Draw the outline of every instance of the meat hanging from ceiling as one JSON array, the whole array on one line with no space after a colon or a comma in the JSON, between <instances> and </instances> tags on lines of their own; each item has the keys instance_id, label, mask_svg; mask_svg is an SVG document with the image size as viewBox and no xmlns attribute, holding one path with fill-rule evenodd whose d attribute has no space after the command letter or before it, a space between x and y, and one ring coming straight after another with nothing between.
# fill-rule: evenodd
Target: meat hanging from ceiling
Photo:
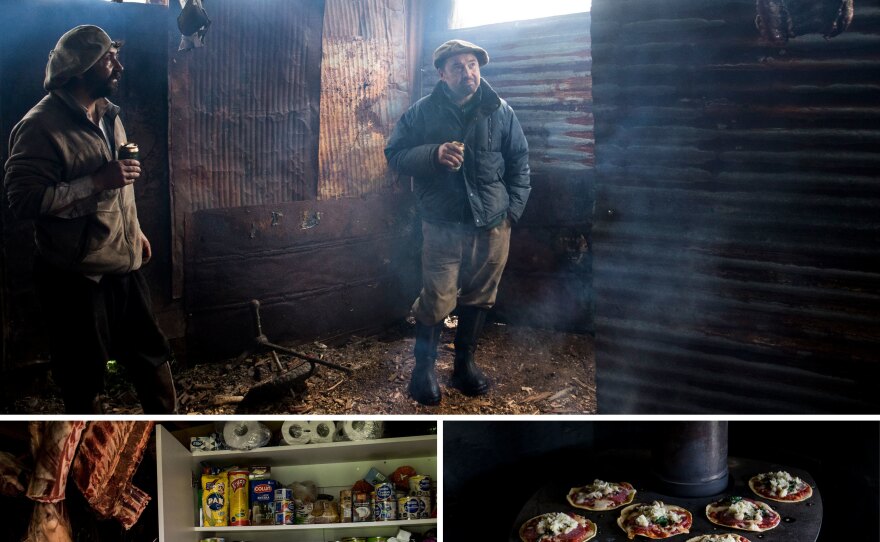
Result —
<instances>
[{"instance_id":1,"label":"meat hanging from ceiling","mask_svg":"<svg viewBox=\"0 0 880 542\"><path fill-rule=\"evenodd\" d=\"M31 439L31 451L34 458L34 470L27 492L27 497L37 502L54 503L64 500L69 470L74 458L81 436L86 425L86 421L50 421L48 422L32 422L28 425Z\"/></svg>"},{"instance_id":2,"label":"meat hanging from ceiling","mask_svg":"<svg viewBox=\"0 0 880 542\"><path fill-rule=\"evenodd\" d=\"M149 421L56 421L34 422L28 425L33 466L32 472L23 461L6 452L0 452L0 494L14 497L24 495L35 502L25 542L67 542L72 540L72 528L64 505L69 475L96 515L103 519L115 518L126 530L135 525L152 497L132 484L132 479L143 457L155 424Z\"/></svg>"},{"instance_id":3,"label":"meat hanging from ceiling","mask_svg":"<svg viewBox=\"0 0 880 542\"><path fill-rule=\"evenodd\" d=\"M101 518L115 518L128 530L135 524L151 498L147 493L132 485L132 478L140 463L154 426L154 422L142 421L102 421L90 423L85 431L73 466L72 475L76 484L88 502Z\"/></svg>"},{"instance_id":4,"label":"meat hanging from ceiling","mask_svg":"<svg viewBox=\"0 0 880 542\"><path fill-rule=\"evenodd\" d=\"M0 495L11 497L17 497L23 495L27 489L30 477L30 471L25 464L13 455L7 452L0 451Z\"/></svg>"},{"instance_id":5,"label":"meat hanging from ceiling","mask_svg":"<svg viewBox=\"0 0 880 542\"><path fill-rule=\"evenodd\" d=\"M791 38L810 33L821 33L827 38L837 36L848 28L854 16L854 0L756 0L757 15L755 22L760 35L763 40L773 45L782 46Z\"/></svg>"},{"instance_id":6,"label":"meat hanging from ceiling","mask_svg":"<svg viewBox=\"0 0 880 542\"><path fill-rule=\"evenodd\" d=\"M86 421L55 421L39 422L35 421L28 424L31 453L34 460L34 468L27 490L27 497L36 501L31 517L25 542L72 542L72 529L64 504L68 476L81 436L86 425Z\"/></svg>"}]
</instances>

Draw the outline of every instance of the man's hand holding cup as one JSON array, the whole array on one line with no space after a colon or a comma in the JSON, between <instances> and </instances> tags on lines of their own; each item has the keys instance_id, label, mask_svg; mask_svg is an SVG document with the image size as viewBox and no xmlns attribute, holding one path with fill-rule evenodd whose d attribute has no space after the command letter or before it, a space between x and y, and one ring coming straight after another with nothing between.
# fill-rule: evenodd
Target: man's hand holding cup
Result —
<instances>
[{"instance_id":1,"label":"man's hand holding cup","mask_svg":"<svg viewBox=\"0 0 880 542\"><path fill-rule=\"evenodd\" d=\"M125 159L107 162L92 175L96 186L100 190L107 190L125 187L125 186L133 183L141 174L140 161L132 159Z\"/></svg>"},{"instance_id":2,"label":"man's hand holding cup","mask_svg":"<svg viewBox=\"0 0 880 542\"><path fill-rule=\"evenodd\" d=\"M458 171L460 168L464 160L464 153L465 147L464 143L453 141L452 142L442 143L438 149L437 161L451 171Z\"/></svg>"}]
</instances>

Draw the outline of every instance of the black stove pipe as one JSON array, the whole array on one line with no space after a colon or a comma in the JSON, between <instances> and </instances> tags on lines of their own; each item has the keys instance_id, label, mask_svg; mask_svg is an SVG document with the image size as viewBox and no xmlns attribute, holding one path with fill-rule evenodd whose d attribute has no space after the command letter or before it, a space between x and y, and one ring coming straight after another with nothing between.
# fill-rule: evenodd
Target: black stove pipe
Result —
<instances>
[{"instance_id":1,"label":"black stove pipe","mask_svg":"<svg viewBox=\"0 0 880 542\"><path fill-rule=\"evenodd\" d=\"M652 447L652 473L659 492L676 497L702 497L716 495L724 491L729 484L728 463L728 425L726 421L689 421L685 422L666 422L658 424Z\"/></svg>"}]
</instances>

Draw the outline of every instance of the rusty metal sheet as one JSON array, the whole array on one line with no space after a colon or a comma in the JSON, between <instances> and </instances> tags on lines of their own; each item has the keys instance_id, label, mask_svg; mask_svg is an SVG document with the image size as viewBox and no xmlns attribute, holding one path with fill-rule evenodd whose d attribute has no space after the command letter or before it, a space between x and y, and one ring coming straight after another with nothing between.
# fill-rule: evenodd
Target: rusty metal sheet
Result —
<instances>
[{"instance_id":1,"label":"rusty metal sheet","mask_svg":"<svg viewBox=\"0 0 880 542\"><path fill-rule=\"evenodd\" d=\"M206 47L177 53L178 38L170 39L169 89L170 97L170 157L174 226L174 292L177 297L182 294L182 233L185 216L192 211L313 199L317 192L317 144L319 123L321 42L324 2L308 0L275 0L255 3L232 0L217 0L207 7L212 21Z\"/></svg>"},{"instance_id":2,"label":"rusty metal sheet","mask_svg":"<svg viewBox=\"0 0 880 542\"><path fill-rule=\"evenodd\" d=\"M343 335L381 327L404 317L418 292L418 254L412 197L408 194L387 195L322 201L282 203L222 210L203 210L191 214L187 223L186 299L188 315L188 343L204 358L232 356L246 349L254 335L249 300L261 300L265 333L275 341L299 341Z\"/></svg>"},{"instance_id":3,"label":"rusty metal sheet","mask_svg":"<svg viewBox=\"0 0 880 542\"><path fill-rule=\"evenodd\" d=\"M387 166L383 150L395 122L409 106L410 88L406 52L406 14L403 0L371 0L355 2L348 0L327 0L325 9L321 73L321 99L318 198L323 199L358 196L373 193L388 187L394 178Z\"/></svg>"},{"instance_id":4,"label":"rusty metal sheet","mask_svg":"<svg viewBox=\"0 0 880 542\"><path fill-rule=\"evenodd\" d=\"M592 99L592 63L589 12L567 16L498 24L466 29L426 31L421 62L422 95L430 93L439 78L430 57L440 43L455 37L479 44L489 52L490 62L480 70L482 74L515 111L529 143L533 190L523 218L513 231L509 262L499 290L496 313L507 321L586 332L592 327L591 265L589 260L590 220L593 204L594 146Z\"/></svg>"},{"instance_id":5,"label":"rusty metal sheet","mask_svg":"<svg viewBox=\"0 0 880 542\"><path fill-rule=\"evenodd\" d=\"M854 23L847 32L831 40L809 35L791 39L784 49L762 43L754 26L754 2L736 0L711 5L699 0L648 3L631 0L593 1L594 106L596 118L597 187L593 242L598 402L601 413L642 412L809 413L878 412L880 404L872 388L880 367L880 196L877 172L880 166L877 67L880 38L880 9L857 4Z\"/></svg>"}]
</instances>

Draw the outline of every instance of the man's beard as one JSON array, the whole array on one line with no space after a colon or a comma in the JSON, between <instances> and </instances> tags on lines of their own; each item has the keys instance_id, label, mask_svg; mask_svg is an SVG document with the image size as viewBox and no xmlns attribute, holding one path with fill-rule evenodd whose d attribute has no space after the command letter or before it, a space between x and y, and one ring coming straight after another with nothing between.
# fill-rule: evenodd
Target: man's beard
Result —
<instances>
[{"instance_id":1,"label":"man's beard","mask_svg":"<svg viewBox=\"0 0 880 542\"><path fill-rule=\"evenodd\" d=\"M105 80L97 81L90 78L87 78L86 82L92 90L88 93L93 100L94 99L110 97L116 93L118 89L120 74L114 73Z\"/></svg>"},{"instance_id":2,"label":"man's beard","mask_svg":"<svg viewBox=\"0 0 880 542\"><path fill-rule=\"evenodd\" d=\"M458 98L465 98L473 95L476 91L479 86L478 84L474 84L473 87L468 83L460 82L453 87L447 83L446 84L451 94Z\"/></svg>"}]
</instances>

